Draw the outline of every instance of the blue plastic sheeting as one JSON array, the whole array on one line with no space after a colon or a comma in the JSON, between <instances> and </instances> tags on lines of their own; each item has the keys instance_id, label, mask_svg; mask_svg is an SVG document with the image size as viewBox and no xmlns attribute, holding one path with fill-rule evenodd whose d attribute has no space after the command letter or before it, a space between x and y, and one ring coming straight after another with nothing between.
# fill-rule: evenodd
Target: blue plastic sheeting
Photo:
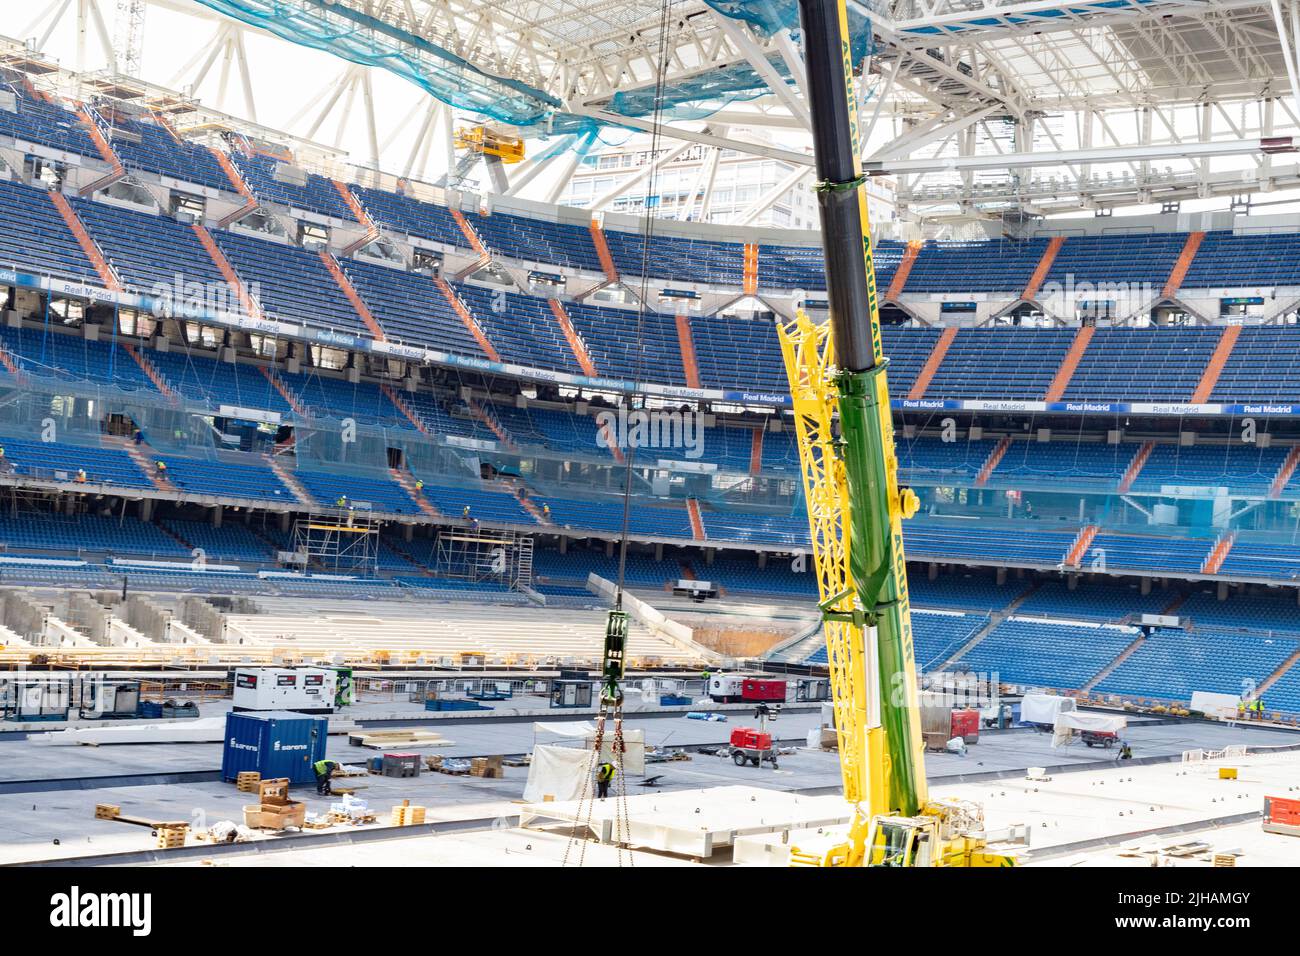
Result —
<instances>
[{"instance_id":1,"label":"blue plastic sheeting","mask_svg":"<svg viewBox=\"0 0 1300 956\"><path fill-rule=\"evenodd\" d=\"M564 111L562 102L547 92L520 81L490 74L449 50L373 16L324 0L197 0L205 6L234 19L257 26L291 42L330 53L354 63L386 69L418 85L443 102L518 127L545 127L549 133L589 133L608 123ZM642 118L656 113L668 119L697 119L710 115L732 103L765 95L768 86L751 67L742 63L710 71L658 91L653 88L616 94L604 109L613 115ZM707 0L711 7L726 16L747 21L761 34L768 35L784 28L799 29L795 0ZM869 23L860 13L849 14L855 61L871 53L872 35ZM770 62L786 78L789 70L779 57Z\"/></svg>"},{"instance_id":2,"label":"blue plastic sheeting","mask_svg":"<svg viewBox=\"0 0 1300 956\"><path fill-rule=\"evenodd\" d=\"M744 21L762 35L769 36L786 29L797 32L801 28L797 0L704 0L708 6L727 17ZM853 49L853 58L855 62L874 52L874 41L870 22L856 7L876 8L879 4L874 0L860 0L859 4L850 4L848 12L848 27Z\"/></svg>"}]
</instances>

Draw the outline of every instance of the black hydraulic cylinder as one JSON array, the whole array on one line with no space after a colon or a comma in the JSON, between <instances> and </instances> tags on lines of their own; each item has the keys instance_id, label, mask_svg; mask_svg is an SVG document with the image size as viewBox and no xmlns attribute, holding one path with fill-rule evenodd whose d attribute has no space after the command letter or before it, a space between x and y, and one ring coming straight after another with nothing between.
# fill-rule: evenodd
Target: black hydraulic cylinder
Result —
<instances>
[{"instance_id":1,"label":"black hydraulic cylinder","mask_svg":"<svg viewBox=\"0 0 1300 956\"><path fill-rule=\"evenodd\" d=\"M861 183L856 103L850 101L852 68L849 38L845 35L840 14L842 0L799 0L807 80L806 93L812 118L815 166L825 254L829 307L838 365L846 371L861 372L883 361L879 342L874 341L870 318L876 310L875 272L869 271L869 239L857 186Z\"/></svg>"}]
</instances>

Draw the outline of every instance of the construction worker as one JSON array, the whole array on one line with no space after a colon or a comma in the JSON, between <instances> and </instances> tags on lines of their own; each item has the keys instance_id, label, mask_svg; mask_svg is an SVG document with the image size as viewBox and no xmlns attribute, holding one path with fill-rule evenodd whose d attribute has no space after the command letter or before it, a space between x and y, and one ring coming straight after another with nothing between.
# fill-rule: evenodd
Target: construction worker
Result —
<instances>
[{"instance_id":1,"label":"construction worker","mask_svg":"<svg viewBox=\"0 0 1300 956\"><path fill-rule=\"evenodd\" d=\"M610 785L615 775L616 770L613 764L607 761L601 763L597 768L596 776L597 780L597 790L598 798L602 800L607 797Z\"/></svg>"},{"instance_id":2,"label":"construction worker","mask_svg":"<svg viewBox=\"0 0 1300 956\"><path fill-rule=\"evenodd\" d=\"M544 518L549 519L551 514L549 503L544 503L542 511Z\"/></svg>"},{"instance_id":3,"label":"construction worker","mask_svg":"<svg viewBox=\"0 0 1300 956\"><path fill-rule=\"evenodd\" d=\"M167 469L166 462L160 459L155 462L156 473L160 476L165 477Z\"/></svg>"},{"instance_id":4,"label":"construction worker","mask_svg":"<svg viewBox=\"0 0 1300 956\"><path fill-rule=\"evenodd\" d=\"M336 507L341 509L347 507L347 497L344 495L340 495L336 500Z\"/></svg>"},{"instance_id":5,"label":"construction worker","mask_svg":"<svg viewBox=\"0 0 1300 956\"><path fill-rule=\"evenodd\" d=\"M415 487L418 492L422 492L424 485L423 479L417 479L415 482Z\"/></svg>"},{"instance_id":6,"label":"construction worker","mask_svg":"<svg viewBox=\"0 0 1300 956\"><path fill-rule=\"evenodd\" d=\"M1121 747L1119 757L1120 760L1125 760L1132 759L1133 753L1130 745L1127 741L1123 741Z\"/></svg>"},{"instance_id":7,"label":"construction worker","mask_svg":"<svg viewBox=\"0 0 1300 956\"><path fill-rule=\"evenodd\" d=\"M1262 720L1264 715L1264 703L1261 697L1257 697L1253 702L1252 707L1254 714L1254 719L1258 720Z\"/></svg>"},{"instance_id":8,"label":"construction worker","mask_svg":"<svg viewBox=\"0 0 1300 956\"><path fill-rule=\"evenodd\" d=\"M336 761L321 758L312 765L316 777L317 791L318 795L333 796L330 784L330 778L340 766Z\"/></svg>"},{"instance_id":9,"label":"construction worker","mask_svg":"<svg viewBox=\"0 0 1300 956\"><path fill-rule=\"evenodd\" d=\"M79 483L86 483L87 479L87 476L84 468L79 468L76 477L76 481Z\"/></svg>"},{"instance_id":10,"label":"construction worker","mask_svg":"<svg viewBox=\"0 0 1300 956\"><path fill-rule=\"evenodd\" d=\"M469 519L470 515L470 505L465 505L463 509L462 516L465 519Z\"/></svg>"}]
</instances>

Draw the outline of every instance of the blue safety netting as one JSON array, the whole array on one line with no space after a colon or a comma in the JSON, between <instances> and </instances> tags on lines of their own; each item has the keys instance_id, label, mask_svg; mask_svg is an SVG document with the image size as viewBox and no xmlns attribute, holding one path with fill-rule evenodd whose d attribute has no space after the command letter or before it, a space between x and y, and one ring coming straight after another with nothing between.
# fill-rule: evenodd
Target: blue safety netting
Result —
<instances>
[{"instance_id":1,"label":"blue safety netting","mask_svg":"<svg viewBox=\"0 0 1300 956\"><path fill-rule=\"evenodd\" d=\"M552 134L590 133L602 126L618 123L568 113L559 99L522 81L490 74L448 49L360 11L326 0L197 0L202 4L229 17L258 27L297 44L328 52L354 63L386 69L416 84L444 103L514 126L544 130ZM763 96L767 91L766 83L748 64L732 64L670 85L658 95L652 88L616 94L602 110L610 115L634 118L658 115L666 119L701 119L735 102ZM705 0L718 13L750 23L760 34L769 35L784 28L799 29L796 0ZM855 59L871 51L871 29L865 18L856 13L849 16ZM789 78L788 68L778 56L769 61L781 76Z\"/></svg>"}]
</instances>

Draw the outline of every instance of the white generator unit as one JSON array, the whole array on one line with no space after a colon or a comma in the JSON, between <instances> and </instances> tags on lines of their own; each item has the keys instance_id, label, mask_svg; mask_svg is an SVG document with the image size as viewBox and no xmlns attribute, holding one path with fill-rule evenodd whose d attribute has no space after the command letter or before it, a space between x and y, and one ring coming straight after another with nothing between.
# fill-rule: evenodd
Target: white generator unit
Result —
<instances>
[{"instance_id":1,"label":"white generator unit","mask_svg":"<svg viewBox=\"0 0 1300 956\"><path fill-rule=\"evenodd\" d=\"M743 700L743 686L747 675L737 674L715 674L710 676L706 694L715 702L739 702Z\"/></svg>"},{"instance_id":2,"label":"white generator unit","mask_svg":"<svg viewBox=\"0 0 1300 956\"><path fill-rule=\"evenodd\" d=\"M291 711L322 714L335 712L337 672L331 668L309 667L288 668L258 667L236 669L233 696L233 710L238 711Z\"/></svg>"}]
</instances>

